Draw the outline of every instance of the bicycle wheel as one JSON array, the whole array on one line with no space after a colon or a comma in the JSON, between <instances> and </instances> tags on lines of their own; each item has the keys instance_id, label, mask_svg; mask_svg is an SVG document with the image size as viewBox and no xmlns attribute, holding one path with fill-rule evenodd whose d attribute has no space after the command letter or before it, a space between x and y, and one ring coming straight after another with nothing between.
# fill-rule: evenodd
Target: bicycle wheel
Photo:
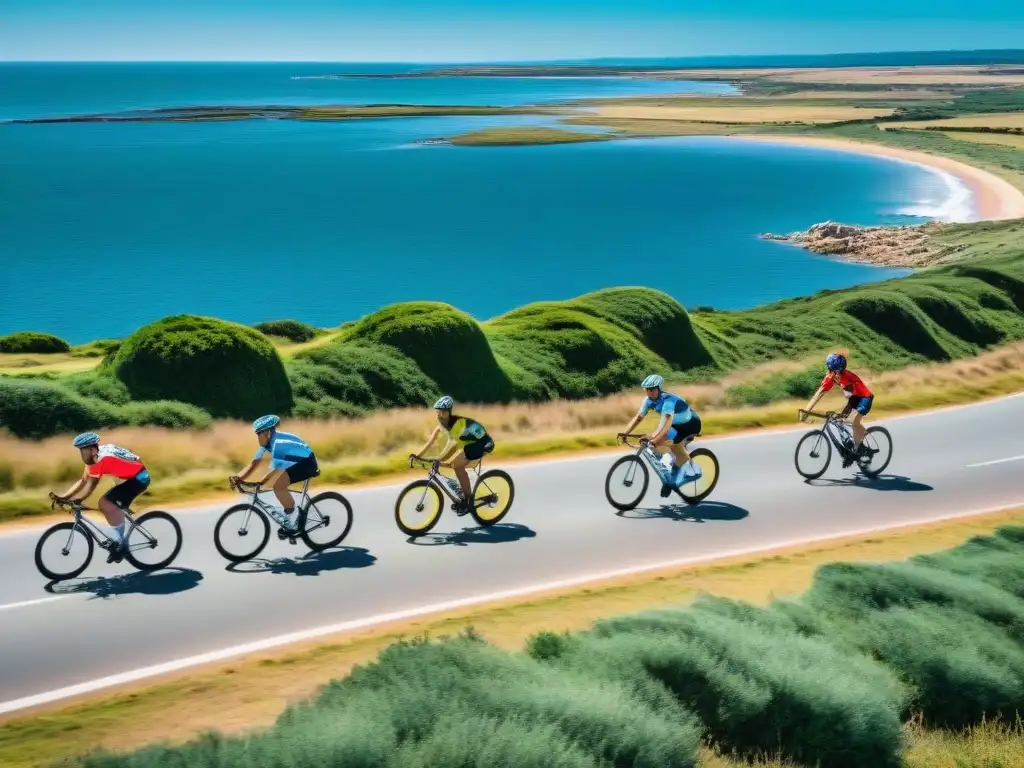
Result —
<instances>
[{"instance_id":1,"label":"bicycle wheel","mask_svg":"<svg viewBox=\"0 0 1024 768\"><path fill-rule=\"evenodd\" d=\"M820 478L828 468L832 453L832 445L824 430L819 429L806 433L797 444L794 458L797 472L808 481ZM807 451L807 460L802 461L801 454L802 449ZM821 468L816 468L819 462Z\"/></svg>"},{"instance_id":2,"label":"bicycle wheel","mask_svg":"<svg viewBox=\"0 0 1024 768\"><path fill-rule=\"evenodd\" d=\"M298 523L301 539L312 551L319 552L336 546L349 534L353 521L353 515L350 503L340 493L327 491L310 498L301 511ZM312 534L319 534L314 538Z\"/></svg>"},{"instance_id":3,"label":"bicycle wheel","mask_svg":"<svg viewBox=\"0 0 1024 768\"><path fill-rule=\"evenodd\" d=\"M41 574L52 581L60 581L77 577L88 567L94 553L94 541L87 531L73 522L64 522L55 525L45 531L40 538L35 548L35 564ZM64 558L64 566L59 566L60 558Z\"/></svg>"},{"instance_id":4,"label":"bicycle wheel","mask_svg":"<svg viewBox=\"0 0 1024 768\"><path fill-rule=\"evenodd\" d=\"M719 479L719 471L720 467L717 457L710 449L699 448L689 451L691 461L700 468L702 475L699 479L685 483L675 489L685 502L691 505L697 504L709 496L716 486Z\"/></svg>"},{"instance_id":5,"label":"bicycle wheel","mask_svg":"<svg viewBox=\"0 0 1024 768\"><path fill-rule=\"evenodd\" d=\"M481 474L477 481L474 491L474 502L471 513L478 525L487 527L499 522L509 511L513 502L515 493L514 484L511 478L504 470L490 470Z\"/></svg>"},{"instance_id":6,"label":"bicycle wheel","mask_svg":"<svg viewBox=\"0 0 1024 768\"><path fill-rule=\"evenodd\" d=\"M866 446L876 452L866 459L858 458L857 463L863 473L870 477L874 477L881 473L889 465L892 455L892 437L886 428L879 426L867 428L862 446Z\"/></svg>"},{"instance_id":7,"label":"bicycle wheel","mask_svg":"<svg viewBox=\"0 0 1024 768\"><path fill-rule=\"evenodd\" d=\"M125 557L136 569L147 572L159 570L169 565L178 555L182 546L182 534L180 526L175 518L163 511L150 511L135 519L135 527L129 532Z\"/></svg>"},{"instance_id":8,"label":"bicycle wheel","mask_svg":"<svg viewBox=\"0 0 1024 768\"><path fill-rule=\"evenodd\" d=\"M613 507L620 511L634 510L644 497L649 486L650 476L648 468L641 459L634 455L620 457L611 467L606 477L605 488L606 498ZM625 491L622 495L618 495L618 491Z\"/></svg>"},{"instance_id":9,"label":"bicycle wheel","mask_svg":"<svg viewBox=\"0 0 1024 768\"><path fill-rule=\"evenodd\" d=\"M243 562L257 556L267 546L271 529L270 522L265 514L253 504L239 504L228 509L216 523L214 533L214 543L219 553L226 559L235 563ZM254 543L245 548L246 542L242 541L236 548L230 536L237 535L238 540L247 540Z\"/></svg>"},{"instance_id":10,"label":"bicycle wheel","mask_svg":"<svg viewBox=\"0 0 1024 768\"><path fill-rule=\"evenodd\" d=\"M439 521L443 507L442 495L439 490L426 480L419 480L411 483L403 489L396 502L395 517L398 528L409 537L416 537L427 534Z\"/></svg>"}]
</instances>

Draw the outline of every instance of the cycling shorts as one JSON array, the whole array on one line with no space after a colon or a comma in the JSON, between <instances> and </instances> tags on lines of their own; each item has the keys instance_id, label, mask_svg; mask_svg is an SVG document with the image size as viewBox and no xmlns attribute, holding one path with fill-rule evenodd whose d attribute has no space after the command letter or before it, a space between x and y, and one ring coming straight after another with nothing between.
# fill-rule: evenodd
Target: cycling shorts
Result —
<instances>
[{"instance_id":1,"label":"cycling shorts","mask_svg":"<svg viewBox=\"0 0 1024 768\"><path fill-rule=\"evenodd\" d=\"M148 471L144 470L134 477L127 479L111 488L103 497L114 503L123 510L128 509L137 497L149 488L150 478Z\"/></svg>"},{"instance_id":2,"label":"cycling shorts","mask_svg":"<svg viewBox=\"0 0 1024 768\"><path fill-rule=\"evenodd\" d=\"M700 417L695 414L688 421L674 426L669 429L667 436L671 439L673 443L678 444L690 437L700 434L702 427Z\"/></svg>"},{"instance_id":3,"label":"cycling shorts","mask_svg":"<svg viewBox=\"0 0 1024 768\"><path fill-rule=\"evenodd\" d=\"M319 475L319 470L318 463L314 453L302 458L285 470L288 480L289 485L305 481Z\"/></svg>"},{"instance_id":4,"label":"cycling shorts","mask_svg":"<svg viewBox=\"0 0 1024 768\"><path fill-rule=\"evenodd\" d=\"M843 412L843 417L848 416L854 409L863 416L866 416L871 410L873 402L873 395L867 397L855 396L850 396Z\"/></svg>"},{"instance_id":5,"label":"cycling shorts","mask_svg":"<svg viewBox=\"0 0 1024 768\"><path fill-rule=\"evenodd\" d=\"M482 458L486 453L490 453L495 447L493 440L490 436L485 435L485 437L468 444L463 448L463 453L467 460L475 462Z\"/></svg>"}]
</instances>

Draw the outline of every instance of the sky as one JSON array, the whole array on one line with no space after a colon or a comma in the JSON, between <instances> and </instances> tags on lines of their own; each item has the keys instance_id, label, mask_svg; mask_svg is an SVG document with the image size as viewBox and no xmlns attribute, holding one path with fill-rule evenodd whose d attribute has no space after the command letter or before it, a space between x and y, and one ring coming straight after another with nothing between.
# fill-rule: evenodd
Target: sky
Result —
<instances>
[{"instance_id":1,"label":"sky","mask_svg":"<svg viewBox=\"0 0 1024 768\"><path fill-rule=\"evenodd\" d=\"M61 60L460 62L532 60L608 57L650 57L1014 48L1024 47L1024 0L849 0L841 4L822 0L535 0L315 0L0 0L0 61Z\"/></svg>"}]
</instances>

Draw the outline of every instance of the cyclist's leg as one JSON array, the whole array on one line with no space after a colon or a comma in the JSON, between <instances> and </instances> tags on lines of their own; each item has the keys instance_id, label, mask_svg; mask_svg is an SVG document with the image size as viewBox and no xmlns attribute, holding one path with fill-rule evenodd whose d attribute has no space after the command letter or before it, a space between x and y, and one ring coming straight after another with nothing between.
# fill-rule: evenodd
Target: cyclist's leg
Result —
<instances>
[{"instance_id":1,"label":"cyclist's leg","mask_svg":"<svg viewBox=\"0 0 1024 768\"><path fill-rule=\"evenodd\" d=\"M700 419L697 415L693 415L688 421L673 427L675 434L672 447L677 459L677 465L672 479L678 487L681 482L695 480L702 476L700 468L692 464L689 454L685 447L685 440L700 433L702 426Z\"/></svg>"},{"instance_id":2,"label":"cyclist's leg","mask_svg":"<svg viewBox=\"0 0 1024 768\"><path fill-rule=\"evenodd\" d=\"M855 446L855 451L859 450L866 433L866 429L863 423L864 417L870 412L873 402L873 396L861 398L855 407L852 428Z\"/></svg>"},{"instance_id":3,"label":"cyclist's leg","mask_svg":"<svg viewBox=\"0 0 1024 768\"><path fill-rule=\"evenodd\" d=\"M101 497L98 505L111 527L114 534L115 546L111 547L108 563L120 560L125 546L125 523L124 510L129 508L136 498L149 487L148 473L145 481L135 478L128 479L114 487Z\"/></svg>"},{"instance_id":4,"label":"cyclist's leg","mask_svg":"<svg viewBox=\"0 0 1024 768\"><path fill-rule=\"evenodd\" d=\"M467 467L479 461L488 450L487 445L489 438L485 438L468 444L464 447L463 451L456 454L451 463L461 487L464 501L464 508L468 509L471 502L472 494Z\"/></svg>"},{"instance_id":5,"label":"cyclist's leg","mask_svg":"<svg viewBox=\"0 0 1024 768\"><path fill-rule=\"evenodd\" d=\"M278 478L273 487L275 494L291 524L294 528L296 521L292 519L295 503L294 498L289 490L289 486L302 482L315 476L319 468L314 454L302 459L286 469Z\"/></svg>"}]
</instances>

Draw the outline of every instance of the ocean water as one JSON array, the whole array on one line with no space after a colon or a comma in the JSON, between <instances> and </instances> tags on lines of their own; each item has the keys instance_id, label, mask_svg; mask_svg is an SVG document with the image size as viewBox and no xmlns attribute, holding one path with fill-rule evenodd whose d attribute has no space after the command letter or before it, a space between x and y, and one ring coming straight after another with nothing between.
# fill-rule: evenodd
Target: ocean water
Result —
<instances>
[{"instance_id":1,"label":"ocean water","mask_svg":"<svg viewBox=\"0 0 1024 768\"><path fill-rule=\"evenodd\" d=\"M907 272L842 263L757 237L763 231L791 232L828 219L863 225L967 217L971 201L957 181L919 166L842 152L714 138L652 139L560 146L478 148L417 144L421 140L492 125L551 123L546 117L378 119L331 123L258 120L224 123L68 124L0 125L0 262L4 267L4 301L0 303L0 334L27 328L55 333L75 342L126 335L145 323L176 312L207 314L247 323L288 317L330 327L398 301L439 299L485 319L532 301L562 299L608 286L643 285L665 290L688 307L744 308L782 298L898 276ZM206 103L281 103L288 93L239 85L234 73L215 83L218 67L207 65L200 89L162 93L137 71L122 90L110 79L102 92L59 95L60 66L50 67L35 97L19 85L12 100L0 66L0 105L9 113L44 115ZM475 80L445 80L436 93L427 80L283 80L303 88L350 82L369 90L360 103L385 103L393 83L420 92L416 103L510 103L591 95L608 86L603 83L540 81L495 78L483 86ZM311 74L291 64L261 68L274 81ZM614 88L646 88L644 81L622 81ZM305 92L290 103L311 101Z\"/></svg>"}]
</instances>

